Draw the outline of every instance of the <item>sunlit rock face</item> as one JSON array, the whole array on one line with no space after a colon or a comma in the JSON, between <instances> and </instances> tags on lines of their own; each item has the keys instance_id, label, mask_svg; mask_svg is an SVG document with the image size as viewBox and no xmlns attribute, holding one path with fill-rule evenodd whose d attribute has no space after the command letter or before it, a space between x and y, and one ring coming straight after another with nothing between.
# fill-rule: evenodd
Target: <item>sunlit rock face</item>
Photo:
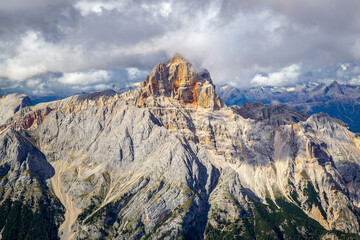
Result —
<instances>
[{"instance_id":1,"label":"sunlit rock face","mask_svg":"<svg viewBox=\"0 0 360 240\"><path fill-rule=\"evenodd\" d=\"M29 97L23 94L13 93L15 94L11 94L1 97L0 100L0 126L6 122L6 120L7 120L17 112L23 108L25 108L32 105L32 103Z\"/></svg>"},{"instance_id":2,"label":"sunlit rock face","mask_svg":"<svg viewBox=\"0 0 360 240\"><path fill-rule=\"evenodd\" d=\"M193 66L193 65L179 55L175 55L169 62L161 63L155 67L139 88L139 96L135 105L143 107L155 105L158 97L167 97L179 101L184 104L191 104L196 106L200 106L205 108L218 109L224 105L222 101L215 93L215 88L213 84L208 71L204 69L197 71Z\"/></svg>"},{"instance_id":3,"label":"sunlit rock face","mask_svg":"<svg viewBox=\"0 0 360 240\"><path fill-rule=\"evenodd\" d=\"M355 238L360 231L360 174L360 138L348 130L341 121L331 118L325 114L309 115L279 104L274 104L267 107L260 103L248 103L241 107L226 107L217 96L208 73L195 71L189 62L176 55L170 62L159 64L138 88L119 95L112 91L73 96L62 100L40 104L23 109L12 115L0 129L0 199L22 199L30 204L32 199L46 199L50 210L56 204L58 210L53 222L61 239L89 239L94 238L129 239L222 239L231 236L248 239L288 239ZM23 183L29 183L27 188L17 188Z\"/></svg>"}]
</instances>

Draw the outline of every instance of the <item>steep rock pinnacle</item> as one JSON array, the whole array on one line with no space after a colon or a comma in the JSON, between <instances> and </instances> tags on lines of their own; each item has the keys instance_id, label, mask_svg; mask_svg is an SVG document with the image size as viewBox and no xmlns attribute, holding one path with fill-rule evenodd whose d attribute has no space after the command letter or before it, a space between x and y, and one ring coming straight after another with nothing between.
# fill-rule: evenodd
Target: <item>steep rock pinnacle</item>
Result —
<instances>
[{"instance_id":1,"label":"steep rock pinnacle","mask_svg":"<svg viewBox=\"0 0 360 240\"><path fill-rule=\"evenodd\" d=\"M138 88L139 95L136 99L136 105L140 107L145 107L157 105L161 99L171 98L177 100L182 103L188 105L189 104L206 108L218 109L225 105L220 98L215 93L215 88L213 84L208 71L206 70L196 71L192 64L177 54L168 62L158 64L152 71L151 73Z\"/></svg>"}]
</instances>

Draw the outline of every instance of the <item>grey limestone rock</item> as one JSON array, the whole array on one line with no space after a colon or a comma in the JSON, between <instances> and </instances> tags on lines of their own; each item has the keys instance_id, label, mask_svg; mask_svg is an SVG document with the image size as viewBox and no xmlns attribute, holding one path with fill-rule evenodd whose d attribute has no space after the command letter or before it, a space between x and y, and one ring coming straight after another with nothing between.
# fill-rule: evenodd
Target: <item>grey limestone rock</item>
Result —
<instances>
[{"instance_id":1,"label":"grey limestone rock","mask_svg":"<svg viewBox=\"0 0 360 240\"><path fill-rule=\"evenodd\" d=\"M9 184L17 191L16 182L26 182L32 180L21 175L21 171L31 170L42 180L52 197L59 200L65 209L64 220L59 227L59 236L63 239L80 239L107 237L113 239L196 239L222 237L227 233L257 239L263 234L279 238L291 239L289 231L305 238L337 237L328 231L337 229L343 234L350 233L359 234L359 180L357 174L360 163L360 139L340 122L322 114L310 116L281 105L266 107L257 103L249 104L241 108L230 108L220 104L217 108L187 102L179 95L161 93L161 89L172 92L165 86L152 85L152 91L157 88L160 92L139 100L138 92L144 93L144 87L151 82L148 78L138 89L119 95L111 91L87 95L74 96L60 101L39 104L13 116L1 130L0 175L7 176ZM208 94L216 100L217 96L211 90ZM149 97L157 104L149 105ZM270 225L281 220L277 226ZM20 173L10 169L19 169Z\"/></svg>"},{"instance_id":2,"label":"grey limestone rock","mask_svg":"<svg viewBox=\"0 0 360 240\"><path fill-rule=\"evenodd\" d=\"M32 103L29 97L23 94L14 93L2 97L1 99L0 97L0 126L6 123L7 120L12 117L15 113L24 108L32 105Z\"/></svg>"}]
</instances>

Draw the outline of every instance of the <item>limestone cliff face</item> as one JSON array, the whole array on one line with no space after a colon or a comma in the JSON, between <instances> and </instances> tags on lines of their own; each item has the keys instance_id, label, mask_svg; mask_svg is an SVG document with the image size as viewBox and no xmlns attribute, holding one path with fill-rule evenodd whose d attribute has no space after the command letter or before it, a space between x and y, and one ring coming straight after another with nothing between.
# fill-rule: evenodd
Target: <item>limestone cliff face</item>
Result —
<instances>
[{"instance_id":1,"label":"limestone cliff face","mask_svg":"<svg viewBox=\"0 0 360 240\"><path fill-rule=\"evenodd\" d=\"M234 236L250 239L261 239L265 236L275 239L321 238L352 237L356 239L360 231L360 194L360 139L346 128L343 123L324 114L310 116L281 105L272 105L268 107L258 103L250 103L243 107L226 107L216 96L209 76L196 73L188 62L176 55L170 62L158 65L139 88L121 95L109 91L87 95L74 96L60 101L39 104L18 112L10 118L0 131L0 184L10 190L8 195L2 194L1 198L24 196L17 186L17 182L38 179L48 198L59 201L65 210L64 219L58 226L59 236L63 239L85 239L106 237L112 239L216 239ZM23 172L34 172L34 178L22 178ZM27 195L31 200L31 191L27 191Z\"/></svg>"},{"instance_id":2,"label":"limestone cliff face","mask_svg":"<svg viewBox=\"0 0 360 240\"><path fill-rule=\"evenodd\" d=\"M10 94L6 96L1 97L0 100L0 126L6 123L7 120L11 117L17 112L23 108L25 108L32 105L30 98L23 94L19 94L15 93L14 94Z\"/></svg>"},{"instance_id":3,"label":"limestone cliff face","mask_svg":"<svg viewBox=\"0 0 360 240\"><path fill-rule=\"evenodd\" d=\"M208 71L204 69L200 71L196 71L193 65L179 55L175 55L169 62L158 64L137 90L139 95L136 99L136 106L147 107L159 104L160 97L167 97L179 101L184 104L191 104L196 106L200 106L205 108L218 109L224 106L223 102L215 93L215 88L213 84Z\"/></svg>"},{"instance_id":4,"label":"limestone cliff face","mask_svg":"<svg viewBox=\"0 0 360 240\"><path fill-rule=\"evenodd\" d=\"M48 239L56 239L57 233L57 229L64 220L64 207L53 193L49 187L50 179L55 175L55 170L47 160L45 155L33 145L24 131L19 132L9 128L0 132L0 212L1 220L0 225L1 231L0 238L5 239L17 239L21 236L27 236L31 238Z\"/></svg>"}]
</instances>

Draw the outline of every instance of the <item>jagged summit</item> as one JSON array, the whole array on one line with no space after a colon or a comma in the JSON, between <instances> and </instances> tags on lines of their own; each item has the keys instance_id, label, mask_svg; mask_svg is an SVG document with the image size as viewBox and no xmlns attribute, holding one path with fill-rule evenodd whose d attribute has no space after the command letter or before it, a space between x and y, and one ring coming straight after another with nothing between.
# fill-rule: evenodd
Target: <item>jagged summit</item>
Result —
<instances>
[{"instance_id":1,"label":"jagged summit","mask_svg":"<svg viewBox=\"0 0 360 240\"><path fill-rule=\"evenodd\" d=\"M178 54L176 54L170 61L158 64L151 72L151 73L137 89L138 93L136 100L136 105L140 107L157 106L160 104L161 100L165 100L168 98L177 100L183 104L200 106L205 108L218 109L225 105L222 100L215 94L215 88L208 71L204 69L200 71L196 70L191 63Z\"/></svg>"}]
</instances>

